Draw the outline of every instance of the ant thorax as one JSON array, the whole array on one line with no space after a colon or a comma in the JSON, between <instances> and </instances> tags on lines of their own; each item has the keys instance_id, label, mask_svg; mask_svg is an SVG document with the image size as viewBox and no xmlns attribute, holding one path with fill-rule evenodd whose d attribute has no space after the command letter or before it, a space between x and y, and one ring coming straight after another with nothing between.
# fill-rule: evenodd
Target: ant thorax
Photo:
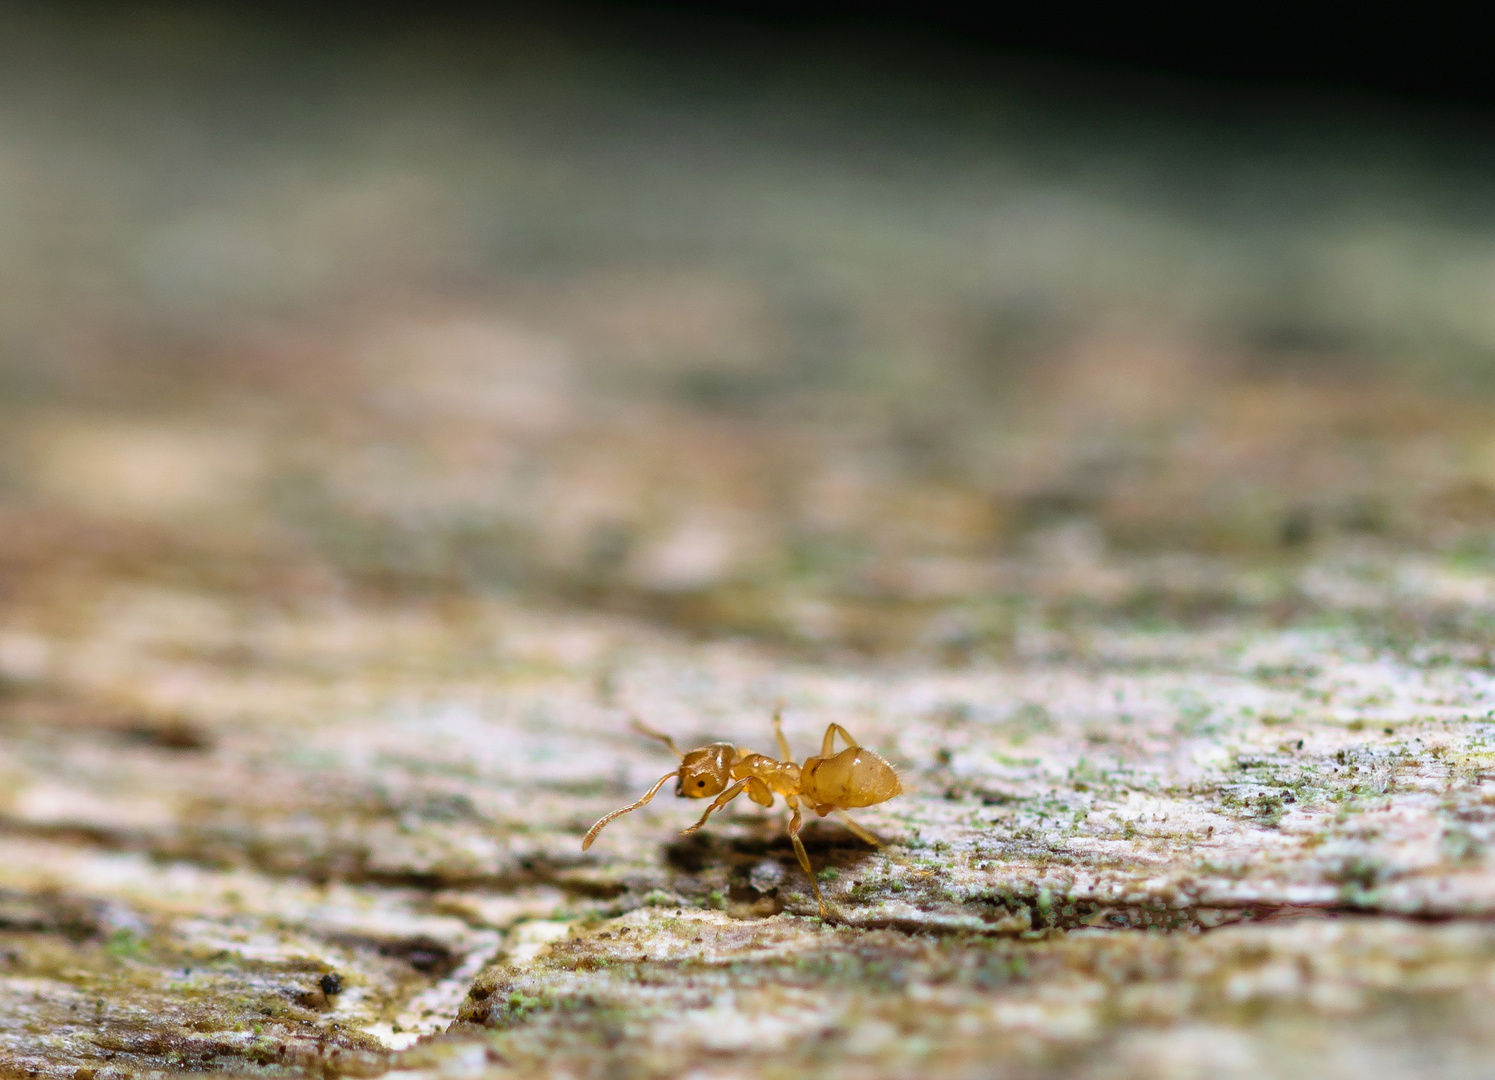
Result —
<instances>
[{"instance_id":1,"label":"ant thorax","mask_svg":"<svg viewBox=\"0 0 1495 1080\"><path fill-rule=\"evenodd\" d=\"M801 768L791 760L783 761L756 752L742 752L732 766L731 773L734 780L755 777L763 781L771 791L782 796L793 796L799 792ZM766 802L756 797L758 793L749 788L748 795L764 805L771 804L771 799Z\"/></svg>"}]
</instances>

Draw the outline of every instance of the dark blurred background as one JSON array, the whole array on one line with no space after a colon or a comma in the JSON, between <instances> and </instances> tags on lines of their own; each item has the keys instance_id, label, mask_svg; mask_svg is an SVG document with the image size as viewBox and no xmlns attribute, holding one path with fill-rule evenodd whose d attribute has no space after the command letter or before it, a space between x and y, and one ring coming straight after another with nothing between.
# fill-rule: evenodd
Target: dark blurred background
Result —
<instances>
[{"instance_id":1,"label":"dark blurred background","mask_svg":"<svg viewBox=\"0 0 1495 1080\"><path fill-rule=\"evenodd\" d=\"M404 35L444 31L464 36L511 32L518 26L546 26L605 41L715 56L752 53L769 65L793 48L864 50L864 58L911 73L965 78L1022 57L1183 76L1242 86L1328 87L1440 100L1488 101L1493 90L1484 45L1492 20L1478 5L1456 3L1355 5L1327 1L1259 3L1233 11L1158 0L1146 3L984 6L946 2L782 2L751 0L687 3L479 3L448 0L431 3L354 3L343 0L208 4L186 1L151 8L208 9L343 40L370 34Z\"/></svg>"},{"instance_id":2,"label":"dark blurred background","mask_svg":"<svg viewBox=\"0 0 1495 1080\"><path fill-rule=\"evenodd\" d=\"M1460 574L1484 573L1495 523L1495 148L1477 17L1460 9L1345 11L1307 4L1210 13L1167 7L993 11L985 22L958 6L710 5L11 5L0 8L0 485L7 593L14 600L54 573L164 576L262 598L364 590L401 599L514 591L543 602L628 611L684 628L817 648L932 649L957 660L1011 649L1017 608L1051 619L1291 618L1339 603L1303 584L1309 568L1355 560L1382 575L1409 551Z\"/></svg>"}]
</instances>

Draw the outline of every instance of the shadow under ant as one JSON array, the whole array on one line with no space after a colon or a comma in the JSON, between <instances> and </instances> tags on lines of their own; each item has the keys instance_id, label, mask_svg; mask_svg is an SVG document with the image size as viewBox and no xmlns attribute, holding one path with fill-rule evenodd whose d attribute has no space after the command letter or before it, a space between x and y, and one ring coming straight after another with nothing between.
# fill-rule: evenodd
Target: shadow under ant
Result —
<instances>
[{"instance_id":1,"label":"shadow under ant","mask_svg":"<svg viewBox=\"0 0 1495 1080\"><path fill-rule=\"evenodd\" d=\"M705 832L689 833L661 846L665 862L671 869L694 879L697 891L710 892L700 878L717 879L711 884L724 886L722 893L729 914L739 918L767 917L784 910L780 886L788 886L788 891L812 893L814 888L804 877L791 841L767 820L761 829L730 837ZM813 822L802 831L801 838L817 873L831 866L841 873L852 873L875 856L876 850L832 823Z\"/></svg>"}]
</instances>

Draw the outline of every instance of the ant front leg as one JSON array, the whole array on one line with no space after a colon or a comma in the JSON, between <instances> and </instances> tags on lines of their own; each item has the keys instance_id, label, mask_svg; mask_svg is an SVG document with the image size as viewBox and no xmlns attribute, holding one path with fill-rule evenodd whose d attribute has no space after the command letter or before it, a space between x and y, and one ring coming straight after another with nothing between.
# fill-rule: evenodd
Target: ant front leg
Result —
<instances>
[{"instance_id":1,"label":"ant front leg","mask_svg":"<svg viewBox=\"0 0 1495 1080\"><path fill-rule=\"evenodd\" d=\"M818 883L806 850L799 836L801 824L801 813L796 799L791 805L792 813L788 828L788 832L800 864L809 878L818 906L821 919L828 919L829 917Z\"/></svg>"},{"instance_id":2,"label":"ant front leg","mask_svg":"<svg viewBox=\"0 0 1495 1080\"><path fill-rule=\"evenodd\" d=\"M726 805L741 793L751 778L748 778L735 783L715 799L702 815L698 822L682 831L682 835L693 833L703 827L711 814Z\"/></svg>"}]
</instances>

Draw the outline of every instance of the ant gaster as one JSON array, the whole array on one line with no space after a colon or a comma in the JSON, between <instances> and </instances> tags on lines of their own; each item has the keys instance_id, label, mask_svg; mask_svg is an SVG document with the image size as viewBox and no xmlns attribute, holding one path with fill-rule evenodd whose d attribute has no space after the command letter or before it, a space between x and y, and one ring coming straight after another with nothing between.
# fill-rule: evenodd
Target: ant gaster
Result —
<instances>
[{"instance_id":1,"label":"ant gaster","mask_svg":"<svg viewBox=\"0 0 1495 1080\"><path fill-rule=\"evenodd\" d=\"M635 718L631 724L642 734L662 742L682 759L679 768L661 777L641 799L598 820L584 836L582 850L588 849L604 826L617 817L646 805L671 778L676 778L676 797L699 799L716 797L697 822L682 832L689 835L703 827L710 815L744 792L757 804L771 807L775 794L782 795L791 813L787 829L800 864L809 877L823 918L828 913L801 837L801 804L823 817L834 811L855 836L879 848L881 841L849 817L846 810L880 804L903 793L894 767L877 752L860 746L844 727L834 722L826 728L820 755L808 757L801 766L795 763L776 711L772 720L781 760L721 742L682 753L670 736L650 729ZM834 739L838 733L848 747L837 754L834 750Z\"/></svg>"}]
</instances>

